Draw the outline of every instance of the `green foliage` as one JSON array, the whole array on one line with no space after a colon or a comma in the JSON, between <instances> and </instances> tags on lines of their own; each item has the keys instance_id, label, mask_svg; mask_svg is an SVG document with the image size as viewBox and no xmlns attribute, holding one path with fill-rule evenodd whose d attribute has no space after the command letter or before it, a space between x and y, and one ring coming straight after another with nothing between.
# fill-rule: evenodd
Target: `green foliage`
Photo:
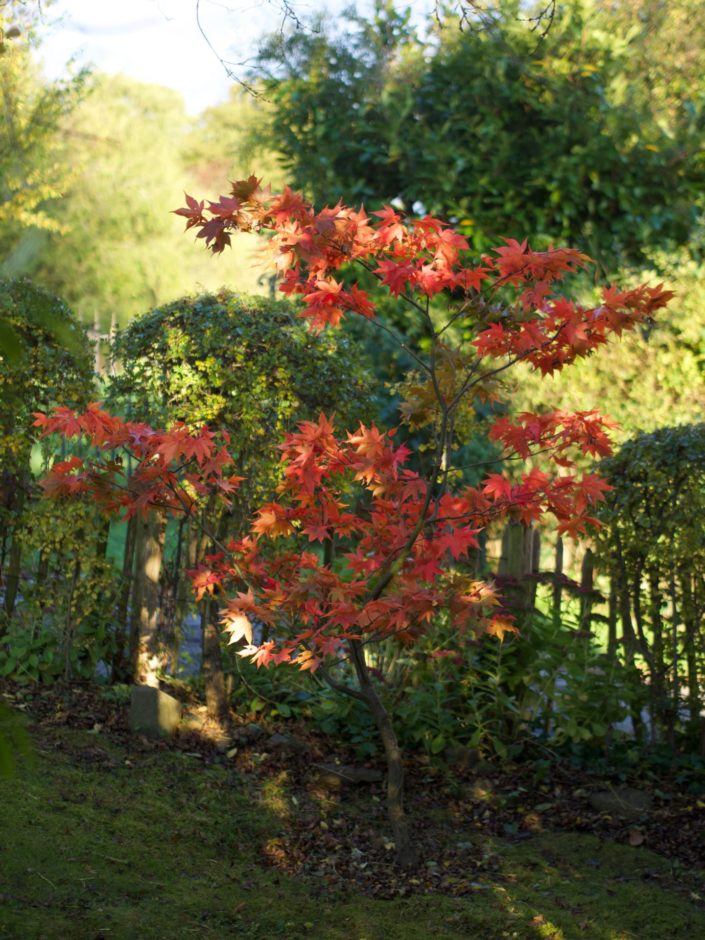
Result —
<instances>
[{"instance_id":1,"label":"green foliage","mask_svg":"<svg viewBox=\"0 0 705 940\"><path fill-rule=\"evenodd\" d=\"M35 234L25 251L24 268L39 282L64 296L85 323L96 323L106 332L113 321L123 325L140 312L183 295L197 282L213 290L222 283L223 274L181 235L181 225L171 213L191 184L186 159L182 154L190 127L181 97L171 89L140 83L122 76L94 76L89 93L64 124L67 143L66 161L80 170L51 215L60 227L60 233ZM253 240L243 236L237 243L245 262L233 272L239 285L254 288L257 275L251 272Z\"/></svg>"},{"instance_id":2,"label":"green foliage","mask_svg":"<svg viewBox=\"0 0 705 940\"><path fill-rule=\"evenodd\" d=\"M6 473L19 467L25 468L32 443L32 412L49 408L56 404L86 404L92 383L92 359L86 335L67 306L59 299L25 279L0 281L0 320L11 332L17 344L17 354L9 357L0 355L0 467Z\"/></svg>"},{"instance_id":3,"label":"green foliage","mask_svg":"<svg viewBox=\"0 0 705 940\"><path fill-rule=\"evenodd\" d=\"M0 318L9 326L18 342L19 355L0 357L0 520L2 527L4 610L0 616L0 674L28 680L75 674L93 675L95 660L90 670L83 664L85 649L101 643L91 633L105 629L92 606L112 576L94 555L96 546L85 533L97 531L95 511L76 506L65 507L33 501L35 493L31 462L34 444L33 413L60 405L84 406L91 397L93 381L91 348L85 333L64 303L27 280L0 281ZM22 576L33 559L46 573L23 583Z\"/></svg>"},{"instance_id":4,"label":"green foliage","mask_svg":"<svg viewBox=\"0 0 705 940\"><path fill-rule=\"evenodd\" d=\"M705 607L705 532L701 523L705 507L705 423L660 429L650 434L641 434L626 442L617 454L601 463L600 471L614 487L600 513L604 525L598 535L598 559L611 578L622 625L624 656L638 660L649 678L650 715L659 732L672 742L677 731L683 730L682 707L687 704L687 730L694 738L689 745L703 749L701 708L703 701L702 665L705 654L701 625Z\"/></svg>"},{"instance_id":5,"label":"green foliage","mask_svg":"<svg viewBox=\"0 0 705 940\"><path fill-rule=\"evenodd\" d=\"M601 462L600 470L613 487L600 514L604 525L599 534L599 545L616 560L620 559L632 574L645 565L655 565L664 577L674 566L687 565L689 569L702 570L705 559L705 535L702 524L702 515L705 510L705 423L659 429L649 434L641 434L626 442L614 456Z\"/></svg>"},{"instance_id":6,"label":"green foliage","mask_svg":"<svg viewBox=\"0 0 705 940\"><path fill-rule=\"evenodd\" d=\"M469 749L484 757L506 759L548 744L552 748L589 748L593 754L603 753L623 736L610 728L641 707L644 695L637 672L607 657L594 639L580 636L569 622L556 627L551 619L537 613L519 636L487 637L469 644L443 622L416 647L408 650L389 640L374 666L390 712L394 715L400 743L408 749L452 760ZM304 719L326 734L350 744L362 758L377 753L377 736L373 720L359 701L334 691L322 682L315 687L293 669L260 671L247 662L236 666L241 679L234 692L235 707L273 718Z\"/></svg>"},{"instance_id":7,"label":"green foliage","mask_svg":"<svg viewBox=\"0 0 705 940\"><path fill-rule=\"evenodd\" d=\"M131 697L131 686L123 683L114 683L101 689L101 698L105 701L113 704L119 707L124 707L129 705Z\"/></svg>"},{"instance_id":8,"label":"green foliage","mask_svg":"<svg viewBox=\"0 0 705 940\"><path fill-rule=\"evenodd\" d=\"M379 741L373 717L362 702L333 690L321 681L315 683L291 665L274 670L257 670L249 661L237 662L232 702L236 711L241 714L250 712L259 721L261 716L267 720L297 720L353 748L361 759L367 758L379 752Z\"/></svg>"},{"instance_id":9,"label":"green foliage","mask_svg":"<svg viewBox=\"0 0 705 940\"><path fill-rule=\"evenodd\" d=\"M202 424L225 429L232 435L230 448L240 475L246 477L238 492L238 512L244 520L258 500L270 499L279 477L279 445L287 429L293 429L298 421L317 417L320 411L335 413L340 427L352 427L369 411L366 375L348 340L327 333L315 336L296 318L289 303L224 291L182 299L135 319L115 342L115 352L123 370L111 380L110 395L117 405L139 420L149 420L161 426L180 421L199 428Z\"/></svg>"},{"instance_id":10,"label":"green foliage","mask_svg":"<svg viewBox=\"0 0 705 940\"><path fill-rule=\"evenodd\" d=\"M620 261L641 262L646 246L688 243L702 208L703 160L702 76L678 99L678 106L664 113L635 69L642 33L623 29L623 21L587 0L561 5L548 36L541 43L517 15L517 3L499 3L497 20L491 29L443 30L423 44L406 13L398 13L388 4L378 4L373 17L272 38L261 54L261 64L268 69L264 88L274 105L268 133L277 141L292 182L312 193L317 203L364 200L367 205L399 198L409 209L419 202L427 212L455 218L480 249L504 236L523 238L528 231L534 244L560 240L583 247L614 272Z\"/></svg>"},{"instance_id":11,"label":"green foliage","mask_svg":"<svg viewBox=\"0 0 705 940\"><path fill-rule=\"evenodd\" d=\"M301 714L323 733L344 741L354 748L357 754L362 758L368 758L379 751L378 735L373 717L363 703L353 698L340 696L340 694L323 686L303 706Z\"/></svg>"},{"instance_id":12,"label":"green foliage","mask_svg":"<svg viewBox=\"0 0 705 940\"><path fill-rule=\"evenodd\" d=\"M15 273L24 251L24 237L30 230L59 231L60 227L50 210L51 205L59 198L76 173L65 157L62 123L77 105L85 85L85 74L55 82L45 82L33 57L33 47L36 43L40 11L35 4L2 3L0 22L4 37L13 33L0 47L0 250L3 259L0 270L3 276Z\"/></svg>"},{"instance_id":13,"label":"green foliage","mask_svg":"<svg viewBox=\"0 0 705 940\"><path fill-rule=\"evenodd\" d=\"M0 141L0 277L14 276L24 270L28 244L39 232L62 231L51 210L75 174L75 169L65 158L61 127L64 120L76 106L83 92L86 74L82 73L73 78L49 83L43 79L33 57L39 11L35 6L9 0L0 12ZM0 360L24 364L25 348L13 316L0 307ZM41 322L49 334L54 327L49 316ZM57 334L56 339L64 343L67 337ZM35 322L39 322L39 312L34 307Z\"/></svg>"},{"instance_id":14,"label":"green foliage","mask_svg":"<svg viewBox=\"0 0 705 940\"><path fill-rule=\"evenodd\" d=\"M588 358L576 361L571 367L570 374L556 374L547 380L521 364L512 384L512 406L516 411L555 408L572 411L596 408L619 424L612 437L621 442L640 432L650 432L660 427L698 422L705 411L705 280L703 265L681 253L670 256L656 254L652 267L639 272L633 282L656 282L664 277L656 274L656 269L666 272L666 283L677 295L647 329L624 335L619 343L609 344L597 350Z\"/></svg>"},{"instance_id":15,"label":"green foliage","mask_svg":"<svg viewBox=\"0 0 705 940\"><path fill-rule=\"evenodd\" d=\"M22 585L22 596L11 618L7 618L0 646L0 674L21 681L52 681L60 677L93 679L98 662L110 662L114 644L111 616L118 588L118 580L112 562L99 553L95 537L101 533L101 520L95 509L85 503L75 502L63 504L40 501L25 509L16 530L26 558L37 558L36 576Z\"/></svg>"},{"instance_id":16,"label":"green foliage","mask_svg":"<svg viewBox=\"0 0 705 940\"><path fill-rule=\"evenodd\" d=\"M468 645L467 640L457 637L449 626L442 626L419 648L396 662L389 679L392 707L406 740L434 754L459 745L474 748L487 756L517 755L532 741L546 741L556 748L572 742L587 742L604 748L611 735L609 727L625 718L639 691L638 679L622 667L609 661L590 639L576 637L576 629L567 623L556 627L550 618L536 614L518 636L488 637Z\"/></svg>"}]
</instances>

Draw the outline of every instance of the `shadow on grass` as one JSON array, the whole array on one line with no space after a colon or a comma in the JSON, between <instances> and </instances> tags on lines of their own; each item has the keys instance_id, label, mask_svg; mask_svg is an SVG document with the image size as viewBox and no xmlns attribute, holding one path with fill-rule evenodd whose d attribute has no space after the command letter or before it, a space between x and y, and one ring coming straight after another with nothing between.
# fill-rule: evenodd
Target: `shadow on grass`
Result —
<instances>
[{"instance_id":1,"label":"shadow on grass","mask_svg":"<svg viewBox=\"0 0 705 940\"><path fill-rule=\"evenodd\" d=\"M344 891L332 897L320 879L289 877L262 861L269 851L281 851L288 818L297 811L285 775L263 781L237 772L226 763L205 764L201 754L120 744L108 736L64 728L40 729L34 736L34 762L20 761L15 776L0 780L3 822L0 828L0 936L20 940L172 940L176 937L350 940L423 940L430 937L499 940L548 938L653 939L705 936L705 914L672 880L668 863L647 852L605 844L590 836L543 834L520 845L494 843L499 862L497 873L469 894L457 898L431 894L384 901Z\"/></svg>"}]
</instances>

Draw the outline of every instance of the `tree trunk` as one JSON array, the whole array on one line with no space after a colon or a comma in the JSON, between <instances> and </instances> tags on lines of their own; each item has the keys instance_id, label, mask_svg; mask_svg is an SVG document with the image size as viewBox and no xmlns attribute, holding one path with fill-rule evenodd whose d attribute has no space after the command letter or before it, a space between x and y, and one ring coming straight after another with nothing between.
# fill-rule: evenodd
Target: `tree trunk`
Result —
<instances>
[{"instance_id":1,"label":"tree trunk","mask_svg":"<svg viewBox=\"0 0 705 940\"><path fill-rule=\"evenodd\" d=\"M66 617L64 625L63 634L64 678L68 683L73 676L72 656L75 631L75 625L73 621L73 601L77 584L80 578L81 566L79 558L75 559L72 578L67 603ZM82 533L78 533L80 541L83 537Z\"/></svg>"},{"instance_id":2,"label":"tree trunk","mask_svg":"<svg viewBox=\"0 0 705 940\"><path fill-rule=\"evenodd\" d=\"M666 722L665 715L668 709L668 704L666 699L665 684L666 668L665 664L664 651L663 621L661 613L661 601L660 581L657 569L650 567L648 571L649 595L649 614L653 639L652 646L652 654L653 664L651 678L652 702L652 716L655 728L658 727L659 733L663 734Z\"/></svg>"},{"instance_id":3,"label":"tree trunk","mask_svg":"<svg viewBox=\"0 0 705 940\"><path fill-rule=\"evenodd\" d=\"M538 528L530 526L525 529L525 573L528 577L525 589L526 608L528 612L534 612L538 583L538 576L540 569L540 533Z\"/></svg>"},{"instance_id":4,"label":"tree trunk","mask_svg":"<svg viewBox=\"0 0 705 940\"><path fill-rule=\"evenodd\" d=\"M684 569L680 574L683 620L685 629L684 640L684 648L688 680L688 695L689 721L693 727L699 728L700 722L701 700L699 690L699 681L697 659L698 620L694 602L690 572Z\"/></svg>"},{"instance_id":5,"label":"tree trunk","mask_svg":"<svg viewBox=\"0 0 705 940\"><path fill-rule=\"evenodd\" d=\"M186 519L185 525L180 525L178 534L177 555L174 566L175 601L173 646L171 650L171 671L173 675L177 675L180 649L183 633L183 627L192 595L188 579L185 575L185 569L195 567L198 541L196 527Z\"/></svg>"},{"instance_id":6,"label":"tree trunk","mask_svg":"<svg viewBox=\"0 0 705 940\"><path fill-rule=\"evenodd\" d=\"M501 552L498 574L503 581L501 591L504 603L520 621L526 612L527 603L525 575L525 556L526 528L521 522L511 521L505 527L502 535Z\"/></svg>"},{"instance_id":7,"label":"tree trunk","mask_svg":"<svg viewBox=\"0 0 705 940\"><path fill-rule=\"evenodd\" d=\"M678 641L679 609L676 587L675 573L671 562L669 573L669 591L671 606L671 649L672 671L671 707L669 711L669 723L668 732L670 745L675 747L675 729L680 709L679 647Z\"/></svg>"},{"instance_id":8,"label":"tree trunk","mask_svg":"<svg viewBox=\"0 0 705 940\"><path fill-rule=\"evenodd\" d=\"M4 603L5 613L9 619L13 614L20 583L21 575L21 561L22 555L21 542L15 526L12 537L6 581Z\"/></svg>"},{"instance_id":9,"label":"tree trunk","mask_svg":"<svg viewBox=\"0 0 705 940\"><path fill-rule=\"evenodd\" d=\"M617 587L616 576L612 572L610 575L610 587L608 605L608 641L607 654L611 662L616 661L617 645L617 618L618 614Z\"/></svg>"},{"instance_id":10,"label":"tree trunk","mask_svg":"<svg viewBox=\"0 0 705 940\"><path fill-rule=\"evenodd\" d=\"M218 622L219 606L217 599L203 602L201 618L202 632L202 670L208 717L222 724L227 724L229 719L229 708L225 685L225 680ZM215 517L214 508L211 503L206 511L216 532L216 537L220 540L225 539L227 531L227 518L223 512L219 518ZM209 537L203 533L198 550L198 559L201 560L209 549L213 550Z\"/></svg>"},{"instance_id":11,"label":"tree trunk","mask_svg":"<svg viewBox=\"0 0 705 940\"><path fill-rule=\"evenodd\" d=\"M129 611L129 662L128 675L133 680L136 673L139 646L140 626L140 615L144 583L144 567L146 536L144 520L135 516L134 555L131 593Z\"/></svg>"},{"instance_id":12,"label":"tree trunk","mask_svg":"<svg viewBox=\"0 0 705 940\"><path fill-rule=\"evenodd\" d=\"M352 658L362 697L374 717L384 748L387 765L387 804L388 816L394 837L396 862L401 868L408 869L413 868L418 862L418 851L413 841L408 819L405 813L403 804L404 788L404 773L402 753L389 715L373 684L365 659L363 647L359 641L351 641Z\"/></svg>"},{"instance_id":13,"label":"tree trunk","mask_svg":"<svg viewBox=\"0 0 705 940\"><path fill-rule=\"evenodd\" d=\"M134 581L135 553L137 534L138 518L133 515L128 522L125 540L120 593L118 599L116 610L116 620L115 649L112 665L112 682L124 682L128 681L130 673L128 614L130 603L130 596L133 590Z\"/></svg>"},{"instance_id":14,"label":"tree trunk","mask_svg":"<svg viewBox=\"0 0 705 940\"><path fill-rule=\"evenodd\" d=\"M218 624L219 605L216 600L203 601L201 618L202 628L202 672L208 717L222 725L227 725L229 716L228 698L226 692L221 648L220 643L220 630Z\"/></svg>"},{"instance_id":15,"label":"tree trunk","mask_svg":"<svg viewBox=\"0 0 705 940\"><path fill-rule=\"evenodd\" d=\"M139 522L141 549L138 553L140 564L137 574L140 586L136 623L137 629L136 644L132 651L132 658L134 669L134 681L139 684L158 687L157 671L160 664L158 645L159 599L159 582L163 560L166 520L163 513L152 512L146 519Z\"/></svg>"},{"instance_id":16,"label":"tree trunk","mask_svg":"<svg viewBox=\"0 0 705 940\"><path fill-rule=\"evenodd\" d=\"M13 489L10 506L14 522L13 526L5 586L4 609L9 619L13 614L21 579L22 548L19 533L20 522L26 499L26 491L27 481L22 477L13 477Z\"/></svg>"},{"instance_id":17,"label":"tree trunk","mask_svg":"<svg viewBox=\"0 0 705 940\"><path fill-rule=\"evenodd\" d=\"M625 652L625 661L627 665L635 669L635 659L637 644L637 640L631 617L631 601L627 576L623 561L619 558L619 579L617 590L622 626L622 633ZM644 741L644 725L638 705L634 704L630 710L636 741Z\"/></svg>"},{"instance_id":18,"label":"tree trunk","mask_svg":"<svg viewBox=\"0 0 705 940\"><path fill-rule=\"evenodd\" d=\"M49 555L45 550L40 550L37 565L37 570L35 580L35 585L39 587L43 586L48 577L49 569Z\"/></svg>"}]
</instances>

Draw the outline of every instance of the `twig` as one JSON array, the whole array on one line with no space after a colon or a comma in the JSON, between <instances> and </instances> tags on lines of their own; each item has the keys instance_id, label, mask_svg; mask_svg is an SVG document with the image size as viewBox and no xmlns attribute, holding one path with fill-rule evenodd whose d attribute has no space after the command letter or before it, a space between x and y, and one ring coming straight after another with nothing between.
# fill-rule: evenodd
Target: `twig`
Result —
<instances>
[{"instance_id":1,"label":"twig","mask_svg":"<svg viewBox=\"0 0 705 940\"><path fill-rule=\"evenodd\" d=\"M28 869L47 882L50 886L56 890L58 890L57 884L55 884L47 877L40 872L36 870Z\"/></svg>"}]
</instances>

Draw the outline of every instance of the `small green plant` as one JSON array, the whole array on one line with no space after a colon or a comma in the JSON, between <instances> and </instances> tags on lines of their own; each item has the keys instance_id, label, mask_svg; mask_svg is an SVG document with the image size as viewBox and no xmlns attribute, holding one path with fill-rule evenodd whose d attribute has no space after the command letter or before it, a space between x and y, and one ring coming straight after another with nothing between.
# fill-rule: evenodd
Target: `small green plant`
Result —
<instances>
[{"instance_id":1,"label":"small green plant","mask_svg":"<svg viewBox=\"0 0 705 940\"><path fill-rule=\"evenodd\" d=\"M101 697L105 702L121 706L127 705L130 701L131 689L130 685L123 683L115 683L101 690Z\"/></svg>"},{"instance_id":2,"label":"small green plant","mask_svg":"<svg viewBox=\"0 0 705 940\"><path fill-rule=\"evenodd\" d=\"M570 621L556 626L550 618L537 613L518 635L507 635L502 639L490 636L469 644L459 641L449 622L440 622L422 646L395 659L386 681L391 708L398 717L401 736L407 746L420 748L431 754L444 754L457 745L474 748L488 756L506 757L518 754L529 742L549 742L554 748L583 742L602 748L620 735L612 728L641 706L641 686L637 673L608 658L593 639L582 635Z\"/></svg>"}]
</instances>

